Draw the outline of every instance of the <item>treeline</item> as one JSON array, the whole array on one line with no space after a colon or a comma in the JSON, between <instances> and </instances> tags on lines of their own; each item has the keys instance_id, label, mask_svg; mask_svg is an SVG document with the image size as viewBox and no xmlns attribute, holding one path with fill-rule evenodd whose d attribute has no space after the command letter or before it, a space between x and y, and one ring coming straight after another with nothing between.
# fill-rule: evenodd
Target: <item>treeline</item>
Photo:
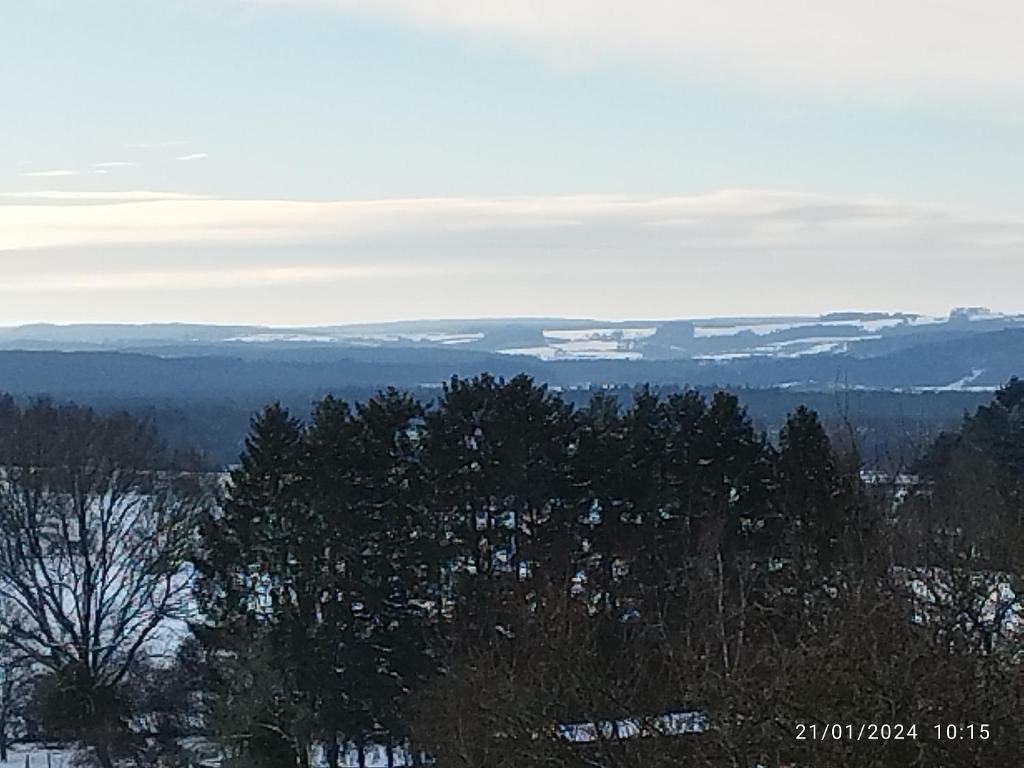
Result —
<instances>
[{"instance_id":1,"label":"treeline","mask_svg":"<svg viewBox=\"0 0 1024 768\"><path fill-rule=\"evenodd\" d=\"M602 392L578 407L523 376L508 379L452 379L430 405L391 389L352 405L327 396L302 421L275 404L255 416L238 466L228 478L209 475L191 455L168 452L152 428L130 417L43 402L22 406L0 396L0 754L12 739L54 739L80 744L82 760L104 767L193 765L184 737L207 737L238 768L335 765L351 755L362 765L380 744L393 764L434 759L441 768L720 766L1012 766L1022 752L1024 541L1024 383L1013 380L956 431L939 437L910 475L862 482L854 425L833 442L813 411L798 407L772 440L756 428L733 394L637 389L626 403ZM825 724L915 726L914 738L893 739L819 738ZM976 738L951 741L934 726L971 725Z\"/></svg>"},{"instance_id":2,"label":"treeline","mask_svg":"<svg viewBox=\"0 0 1024 768\"><path fill-rule=\"evenodd\" d=\"M775 446L755 430L733 394L684 391L663 397L643 388L624 406L600 393L580 410L523 376L452 380L431 408L394 389L354 406L327 397L304 423L271 405L254 421L239 468L232 474L222 511L206 520L197 564L204 621L194 627L209 668L208 719L239 765L308 765L322 752L330 766L350 747L364 763L367 744L385 744L389 758L425 750L445 766L734 764L978 765L1006 765L1020 750L1022 519L1020 457L1024 452L1024 386L1015 381L929 455L924 481L912 491L863 486L853 444L835 448L814 413L800 407L789 417ZM797 725L835 723L916 724L917 739L877 742L797 740ZM657 715L689 711L708 717L708 730L684 737L657 727ZM935 724L988 723L990 740L951 744L936 737ZM608 736L575 744L558 728L588 723ZM627 738L614 724L626 722L646 737Z\"/></svg>"},{"instance_id":3,"label":"treeline","mask_svg":"<svg viewBox=\"0 0 1024 768\"><path fill-rule=\"evenodd\" d=\"M815 411L831 435L846 431L846 421L856 426L856 438L864 463L874 468L896 466L915 460L941 430L956 428L965 413L992 399L991 392L939 392L917 393L876 390L798 391L791 389L732 386L727 389L737 395L757 428L767 431L774 442L789 413L802 404ZM371 398L380 387L333 387L273 393L270 387L261 394L217 398L214 392L170 398L148 398L126 390L118 396L87 397L82 400L105 414L126 412L154 426L169 445L202 452L212 467L227 467L236 463L248 432L251 416L269 399L277 399L295 416L307 420L312 406L328 393L352 403ZM557 390L563 399L577 408L584 407L597 390L628 404L639 385ZM439 387L420 387L404 389L426 403L436 397ZM678 385L660 385L651 387L663 397L689 389ZM696 387L709 398L717 388ZM832 379L823 386L828 390L835 383Z\"/></svg>"}]
</instances>

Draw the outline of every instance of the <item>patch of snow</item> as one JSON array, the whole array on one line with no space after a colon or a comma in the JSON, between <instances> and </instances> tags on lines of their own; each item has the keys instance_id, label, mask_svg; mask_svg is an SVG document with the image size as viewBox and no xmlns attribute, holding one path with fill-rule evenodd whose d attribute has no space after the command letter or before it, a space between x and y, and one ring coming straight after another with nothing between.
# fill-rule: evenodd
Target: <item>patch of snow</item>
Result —
<instances>
[{"instance_id":1,"label":"patch of snow","mask_svg":"<svg viewBox=\"0 0 1024 768\"><path fill-rule=\"evenodd\" d=\"M750 332L757 335L766 335L783 331L821 326L858 328L868 333L876 333L886 328L899 326L907 323L905 318L892 317L870 320L851 319L837 320L821 320L810 318L806 320L790 322L741 323L730 325L698 326L694 328L695 338L706 338L734 336L744 332ZM855 337L843 337L853 341Z\"/></svg>"},{"instance_id":2,"label":"patch of snow","mask_svg":"<svg viewBox=\"0 0 1024 768\"><path fill-rule=\"evenodd\" d=\"M323 335L290 333L260 333L251 335L231 337L224 340L227 342L260 343L333 343L338 341L338 337Z\"/></svg>"},{"instance_id":3,"label":"patch of snow","mask_svg":"<svg viewBox=\"0 0 1024 768\"><path fill-rule=\"evenodd\" d=\"M750 351L743 352L737 352L710 354L694 356L694 360L714 362L715 361L725 361L743 359L752 357L760 352Z\"/></svg>"},{"instance_id":4,"label":"patch of snow","mask_svg":"<svg viewBox=\"0 0 1024 768\"><path fill-rule=\"evenodd\" d=\"M883 319L857 321L855 324L859 326L868 333L875 333L884 329L908 324L907 318L885 318Z\"/></svg>"},{"instance_id":5,"label":"patch of snow","mask_svg":"<svg viewBox=\"0 0 1024 768\"><path fill-rule=\"evenodd\" d=\"M910 319L908 324L912 326L920 326L940 324L948 322L948 317L929 316L919 315Z\"/></svg>"},{"instance_id":6,"label":"patch of snow","mask_svg":"<svg viewBox=\"0 0 1024 768\"><path fill-rule=\"evenodd\" d=\"M484 338L484 334L479 332L473 333L420 333L400 334L394 338L401 340L406 340L420 343L425 342L445 344L452 344L467 343L480 340Z\"/></svg>"},{"instance_id":7,"label":"patch of snow","mask_svg":"<svg viewBox=\"0 0 1024 768\"><path fill-rule=\"evenodd\" d=\"M633 360L642 359L642 354L636 351L620 349L616 342L587 340L566 342L540 347L532 347L512 348L497 350L500 354L513 355L529 355L546 361L559 360L588 359Z\"/></svg>"},{"instance_id":8,"label":"patch of snow","mask_svg":"<svg viewBox=\"0 0 1024 768\"><path fill-rule=\"evenodd\" d=\"M972 369L971 373L952 383L943 388L943 391L961 391L970 384L975 381L984 373L984 369L976 369Z\"/></svg>"},{"instance_id":9,"label":"patch of snow","mask_svg":"<svg viewBox=\"0 0 1024 768\"><path fill-rule=\"evenodd\" d=\"M695 338L705 338L729 336L734 336L744 332L749 332L759 335L767 335L774 332L813 325L813 322L795 322L793 323L764 323L742 324L723 326L695 326L694 331Z\"/></svg>"},{"instance_id":10,"label":"patch of snow","mask_svg":"<svg viewBox=\"0 0 1024 768\"><path fill-rule=\"evenodd\" d=\"M0 768L53 768L70 768L73 763L74 750L67 747L61 747L38 743L25 743L13 745L9 748L7 761L0 761Z\"/></svg>"},{"instance_id":11,"label":"patch of snow","mask_svg":"<svg viewBox=\"0 0 1024 768\"><path fill-rule=\"evenodd\" d=\"M657 331L657 327L635 327L631 328L604 328L561 330L546 330L542 331L544 338L568 341L614 340L633 341L653 336Z\"/></svg>"},{"instance_id":12,"label":"patch of snow","mask_svg":"<svg viewBox=\"0 0 1024 768\"><path fill-rule=\"evenodd\" d=\"M657 733L674 736L701 733L707 730L709 723L706 713L697 711L683 711L668 713L651 718L641 718L633 717L606 721L563 724L558 726L558 733L562 739L575 743L591 743L601 740L641 738Z\"/></svg>"},{"instance_id":13,"label":"patch of snow","mask_svg":"<svg viewBox=\"0 0 1024 768\"><path fill-rule=\"evenodd\" d=\"M792 352L788 352L781 355L783 357L799 357L818 354L831 353L837 351L846 351L846 342L831 341L814 344L808 347Z\"/></svg>"},{"instance_id":14,"label":"patch of snow","mask_svg":"<svg viewBox=\"0 0 1024 768\"><path fill-rule=\"evenodd\" d=\"M528 347L503 349L497 350L498 353L508 355L514 355L533 356L545 361L559 359L560 355L558 348L545 346L543 347Z\"/></svg>"},{"instance_id":15,"label":"patch of snow","mask_svg":"<svg viewBox=\"0 0 1024 768\"><path fill-rule=\"evenodd\" d=\"M922 392L982 392L995 391L999 387L993 386L970 386L975 381L984 373L985 369L972 369L971 373L949 384L940 386L929 386L915 387L913 391Z\"/></svg>"}]
</instances>

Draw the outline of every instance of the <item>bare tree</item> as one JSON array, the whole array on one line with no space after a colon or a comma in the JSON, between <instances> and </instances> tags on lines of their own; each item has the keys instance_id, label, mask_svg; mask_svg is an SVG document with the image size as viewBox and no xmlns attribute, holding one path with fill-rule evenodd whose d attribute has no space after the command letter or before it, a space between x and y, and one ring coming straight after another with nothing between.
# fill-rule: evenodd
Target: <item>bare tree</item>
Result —
<instances>
[{"instance_id":1,"label":"bare tree","mask_svg":"<svg viewBox=\"0 0 1024 768\"><path fill-rule=\"evenodd\" d=\"M202 476L173 468L151 429L127 417L102 417L85 408L37 403L23 412L6 442L0 474L0 596L7 618L0 625L0 639L48 679L46 708L59 727L91 746L97 763L108 768L113 764L111 749L129 729L124 699L119 693L127 676L143 657L164 652L190 605L191 568L188 562L197 514L210 497Z\"/></svg>"}]
</instances>

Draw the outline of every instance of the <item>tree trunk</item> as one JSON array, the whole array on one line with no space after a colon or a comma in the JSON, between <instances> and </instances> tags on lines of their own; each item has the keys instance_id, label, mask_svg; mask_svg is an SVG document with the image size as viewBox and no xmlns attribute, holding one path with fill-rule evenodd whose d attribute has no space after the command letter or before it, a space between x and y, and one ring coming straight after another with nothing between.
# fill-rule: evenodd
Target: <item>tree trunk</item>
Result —
<instances>
[{"instance_id":1,"label":"tree trunk","mask_svg":"<svg viewBox=\"0 0 1024 768\"><path fill-rule=\"evenodd\" d=\"M339 762L340 748L336 734L332 736L326 743L325 755L327 764L330 768L337 768Z\"/></svg>"},{"instance_id":2,"label":"tree trunk","mask_svg":"<svg viewBox=\"0 0 1024 768\"><path fill-rule=\"evenodd\" d=\"M726 678L730 673L730 658L728 646L728 639L725 610L725 589L724 566L721 548L719 547L716 558L718 582L717 597L717 608L723 669Z\"/></svg>"},{"instance_id":3,"label":"tree trunk","mask_svg":"<svg viewBox=\"0 0 1024 768\"><path fill-rule=\"evenodd\" d=\"M741 568L737 575L739 594L739 623L736 643L734 655L732 661L732 671L734 672L739 669L745 641L746 629L747 607L747 597L746 588L743 577L743 572Z\"/></svg>"},{"instance_id":4,"label":"tree trunk","mask_svg":"<svg viewBox=\"0 0 1024 768\"><path fill-rule=\"evenodd\" d=\"M113 763L108 744L101 744L95 745L94 749L96 760L102 768L115 768Z\"/></svg>"},{"instance_id":5,"label":"tree trunk","mask_svg":"<svg viewBox=\"0 0 1024 768\"><path fill-rule=\"evenodd\" d=\"M361 736L357 743L357 748L358 764L359 768L366 768L366 758L365 741Z\"/></svg>"},{"instance_id":6,"label":"tree trunk","mask_svg":"<svg viewBox=\"0 0 1024 768\"><path fill-rule=\"evenodd\" d=\"M389 739L387 746L387 768L394 768L395 764L394 757L394 749L393 742Z\"/></svg>"}]
</instances>

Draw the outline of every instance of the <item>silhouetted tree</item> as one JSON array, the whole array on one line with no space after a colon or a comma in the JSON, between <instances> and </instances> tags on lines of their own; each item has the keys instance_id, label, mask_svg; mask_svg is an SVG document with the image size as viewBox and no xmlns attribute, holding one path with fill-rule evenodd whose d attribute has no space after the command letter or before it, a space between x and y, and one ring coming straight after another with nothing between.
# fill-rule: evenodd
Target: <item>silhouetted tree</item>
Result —
<instances>
[{"instance_id":1,"label":"silhouetted tree","mask_svg":"<svg viewBox=\"0 0 1024 768\"><path fill-rule=\"evenodd\" d=\"M0 599L4 604L0 643L38 673L35 708L48 716L49 726L90 746L97 763L110 768L120 752L132 749L130 677L149 655L162 653L174 624L188 618L192 570L189 564L198 518L213 498L203 475L176 470L151 428L125 416L101 417L89 409L38 402L7 418L6 448L0 468Z\"/></svg>"}]
</instances>

